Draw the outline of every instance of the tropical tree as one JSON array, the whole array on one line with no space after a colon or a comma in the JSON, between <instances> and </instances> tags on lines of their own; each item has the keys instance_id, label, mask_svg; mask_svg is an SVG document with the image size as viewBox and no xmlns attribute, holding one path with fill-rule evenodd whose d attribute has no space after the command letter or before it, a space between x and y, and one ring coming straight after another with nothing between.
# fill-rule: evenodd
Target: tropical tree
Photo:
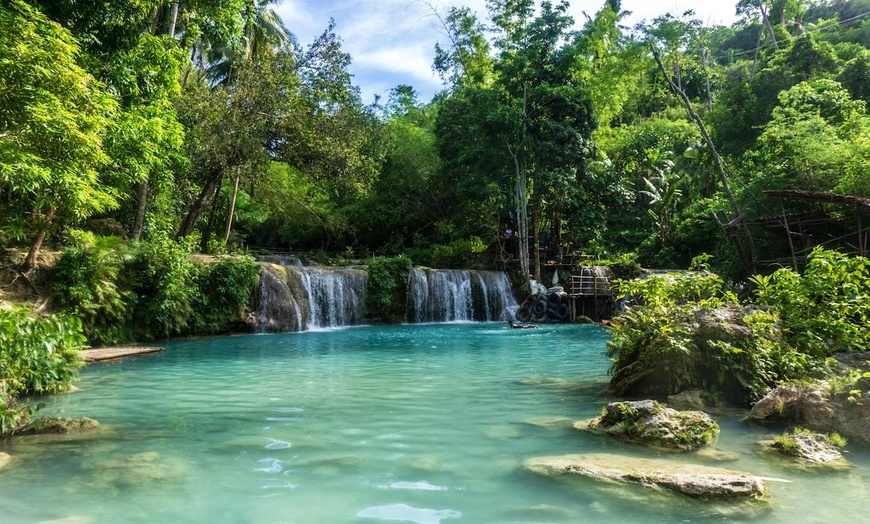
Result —
<instances>
[{"instance_id":1,"label":"tropical tree","mask_svg":"<svg viewBox=\"0 0 870 524\"><path fill-rule=\"evenodd\" d=\"M103 148L103 140L117 107L117 102L104 87L77 64L79 49L69 32L20 0L12 0L0 9L0 143L0 191L8 205L4 206L4 233L15 238L30 237L31 245L23 266L25 272L33 267L47 231L53 224L77 221L118 206L117 191L101 178L100 170L109 159Z\"/></svg>"}]
</instances>

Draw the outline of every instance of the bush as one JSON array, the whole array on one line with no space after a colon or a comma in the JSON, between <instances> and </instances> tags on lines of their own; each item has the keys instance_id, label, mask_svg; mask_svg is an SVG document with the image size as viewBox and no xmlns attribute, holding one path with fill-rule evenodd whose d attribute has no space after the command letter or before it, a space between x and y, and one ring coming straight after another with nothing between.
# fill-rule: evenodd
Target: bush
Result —
<instances>
[{"instance_id":1,"label":"bush","mask_svg":"<svg viewBox=\"0 0 870 524\"><path fill-rule=\"evenodd\" d=\"M103 345L127 341L130 337L126 330L130 314L130 294L119 287L118 279L127 250L119 237L101 237L86 233L73 233L71 243L63 252L55 267L52 285L52 297L56 304L82 318L84 334L92 344Z\"/></svg>"},{"instance_id":2,"label":"bush","mask_svg":"<svg viewBox=\"0 0 870 524\"><path fill-rule=\"evenodd\" d=\"M198 291L195 296L193 330L200 333L214 333L223 330L244 318L260 269L254 258L247 257L225 258L215 264L206 265L200 268L196 280Z\"/></svg>"},{"instance_id":3,"label":"bush","mask_svg":"<svg viewBox=\"0 0 870 524\"><path fill-rule=\"evenodd\" d=\"M115 237L97 237L85 234L75 236L72 243L64 252L56 268L53 290L57 304L82 318L85 335L92 344L101 345L193 334L209 334L227 330L243 321L260 266L250 257L226 258L215 264L196 264L191 259L194 240L176 242L164 234L155 234L147 241L128 245Z\"/></svg>"},{"instance_id":4,"label":"bush","mask_svg":"<svg viewBox=\"0 0 870 524\"><path fill-rule=\"evenodd\" d=\"M838 252L816 248L809 254L803 275L787 268L780 269L768 276L756 276L750 279L755 286L757 304L769 306L781 317L784 339L799 351L821 357L837 351L862 351L870 347L870 260L863 257L850 257Z\"/></svg>"},{"instance_id":5,"label":"bush","mask_svg":"<svg viewBox=\"0 0 870 524\"><path fill-rule=\"evenodd\" d=\"M370 260L368 264L368 286L366 295L367 309L370 319L386 321L404 317L406 298L406 285L412 265L411 259L404 256L392 258L378 258Z\"/></svg>"},{"instance_id":6,"label":"bush","mask_svg":"<svg viewBox=\"0 0 870 524\"><path fill-rule=\"evenodd\" d=\"M78 351L86 346L81 321L75 316L28 317L28 311L24 309L0 310L0 434L8 431L27 421L32 411L31 406L18 404L16 398L22 395L59 392L68 389L83 362Z\"/></svg>"},{"instance_id":7,"label":"bush","mask_svg":"<svg viewBox=\"0 0 870 524\"><path fill-rule=\"evenodd\" d=\"M456 240L446 245L435 244L432 248L432 254L433 262L436 266L443 267L466 267L470 259L486 250L487 245L481 238L474 236L464 239Z\"/></svg>"},{"instance_id":8,"label":"bush","mask_svg":"<svg viewBox=\"0 0 870 524\"><path fill-rule=\"evenodd\" d=\"M715 396L723 395L732 402L747 403L757 399L777 384L821 374L824 369L824 359L800 351L786 342L781 332L779 316L772 310L766 311L742 308L734 294L725 290L723 281L714 274L698 272L651 277L638 281L616 283L621 292L630 294L635 302L615 323L607 354L613 360L611 390L618 394L673 394L688 389L701 389ZM705 259L696 259L696 265L705 267Z\"/></svg>"},{"instance_id":9,"label":"bush","mask_svg":"<svg viewBox=\"0 0 870 524\"><path fill-rule=\"evenodd\" d=\"M180 243L172 240L164 233L153 235L149 240L140 244L133 258L124 269L125 279L134 297L134 311L132 320L137 338L144 339L163 338L184 333L191 325L191 320L194 314L193 304L198 289L196 285L197 268L189 257L194 248L194 239Z\"/></svg>"}]
</instances>

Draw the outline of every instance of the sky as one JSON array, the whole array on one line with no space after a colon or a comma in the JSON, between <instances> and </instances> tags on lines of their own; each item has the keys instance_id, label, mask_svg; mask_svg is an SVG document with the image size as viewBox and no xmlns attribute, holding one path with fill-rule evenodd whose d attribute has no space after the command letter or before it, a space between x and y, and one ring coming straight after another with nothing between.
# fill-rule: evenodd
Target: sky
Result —
<instances>
[{"instance_id":1,"label":"sky","mask_svg":"<svg viewBox=\"0 0 870 524\"><path fill-rule=\"evenodd\" d=\"M443 86L432 66L436 41L446 44L446 39L431 8L422 0L284 0L273 8L279 13L287 26L296 36L301 45L308 45L327 28L330 17L336 20L336 32L342 39L344 49L351 54L353 61L349 71L354 75L354 83L360 87L364 102L371 103L378 94L385 101L391 88L401 84L412 85L420 95L420 102L428 102ZM633 12L625 23L630 26L669 12L677 14L693 8L697 17L707 25L729 25L736 20L734 2L702 2L686 0L623 0L621 9ZM485 0L427 0L443 15L450 6L467 6L477 13L479 19L486 20ZM572 0L570 12L578 26L585 21L584 11L591 17L604 5L604 0Z\"/></svg>"}]
</instances>

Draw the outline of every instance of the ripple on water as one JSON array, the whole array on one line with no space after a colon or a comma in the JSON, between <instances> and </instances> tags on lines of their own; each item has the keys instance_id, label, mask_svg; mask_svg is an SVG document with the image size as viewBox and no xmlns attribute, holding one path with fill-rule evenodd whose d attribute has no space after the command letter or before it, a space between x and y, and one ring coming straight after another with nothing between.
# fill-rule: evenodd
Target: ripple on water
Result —
<instances>
[{"instance_id":1,"label":"ripple on water","mask_svg":"<svg viewBox=\"0 0 870 524\"><path fill-rule=\"evenodd\" d=\"M390 521L399 521L412 522L416 524L439 524L444 520L462 517L462 513L454 510L438 510L422 508L417 508L403 504L391 504L393 505L376 506L367 508L358 512L355 516L362 518Z\"/></svg>"},{"instance_id":2,"label":"ripple on water","mask_svg":"<svg viewBox=\"0 0 870 524\"><path fill-rule=\"evenodd\" d=\"M255 471L263 472L268 473L280 473L283 469L281 460L273 458L265 458L258 461L258 464L263 464L263 466L259 468L255 468Z\"/></svg>"},{"instance_id":3,"label":"ripple on water","mask_svg":"<svg viewBox=\"0 0 870 524\"><path fill-rule=\"evenodd\" d=\"M406 490L435 491L446 491L448 488L444 486L433 485L425 481L410 482L404 481L398 481L387 486L389 489Z\"/></svg>"},{"instance_id":4,"label":"ripple on water","mask_svg":"<svg viewBox=\"0 0 870 524\"><path fill-rule=\"evenodd\" d=\"M269 444L265 445L265 449L289 449L292 445L291 443L275 439L269 438L270 442Z\"/></svg>"}]
</instances>

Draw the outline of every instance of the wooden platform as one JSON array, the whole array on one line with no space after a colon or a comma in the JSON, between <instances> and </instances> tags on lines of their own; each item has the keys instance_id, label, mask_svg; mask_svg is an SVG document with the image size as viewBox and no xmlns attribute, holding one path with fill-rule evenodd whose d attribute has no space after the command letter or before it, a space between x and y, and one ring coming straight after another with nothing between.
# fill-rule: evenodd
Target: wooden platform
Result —
<instances>
[{"instance_id":1,"label":"wooden platform","mask_svg":"<svg viewBox=\"0 0 870 524\"><path fill-rule=\"evenodd\" d=\"M107 347L82 351L82 358L88 363L117 359L145 354L165 351L165 347Z\"/></svg>"}]
</instances>

